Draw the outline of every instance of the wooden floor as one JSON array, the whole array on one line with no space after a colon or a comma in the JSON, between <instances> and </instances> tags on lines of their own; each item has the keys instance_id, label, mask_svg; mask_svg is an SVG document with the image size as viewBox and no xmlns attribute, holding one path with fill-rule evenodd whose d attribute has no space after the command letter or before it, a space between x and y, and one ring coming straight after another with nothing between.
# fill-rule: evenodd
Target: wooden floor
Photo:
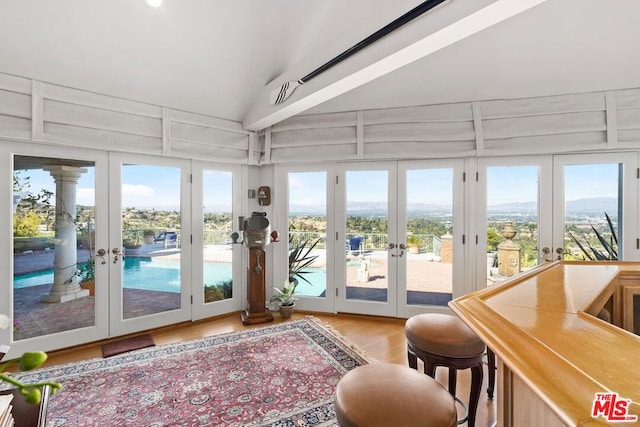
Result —
<instances>
[{"instance_id":1,"label":"wooden floor","mask_svg":"<svg viewBox=\"0 0 640 427\"><path fill-rule=\"evenodd\" d=\"M358 346L372 358L378 361L398 364L407 366L406 343L404 333L404 319L342 314L335 315L320 313L306 314L308 313L294 313L293 319L301 318L307 315L312 315L328 324ZM273 323L245 326L241 323L239 313L209 320L183 324L149 331L157 345L177 342L209 336L221 333L244 330L248 328L262 327ZM101 345L108 341L96 343L49 353L49 358L45 366L55 365L93 358L102 358ZM476 425L480 427L493 425L495 421L496 401L487 399L486 388L487 376L485 367L484 385L477 411ZM458 389L457 394L460 399L467 402L470 377L467 370L458 373ZM446 369L438 368L436 379L446 387L447 381ZM274 323L278 323L283 321L276 312Z\"/></svg>"}]
</instances>

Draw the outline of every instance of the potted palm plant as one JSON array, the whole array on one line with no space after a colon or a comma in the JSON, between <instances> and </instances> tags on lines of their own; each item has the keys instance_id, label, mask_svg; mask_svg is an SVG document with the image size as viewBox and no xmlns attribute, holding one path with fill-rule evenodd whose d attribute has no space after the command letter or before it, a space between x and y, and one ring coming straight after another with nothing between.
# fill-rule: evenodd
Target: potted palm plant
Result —
<instances>
[{"instance_id":1,"label":"potted palm plant","mask_svg":"<svg viewBox=\"0 0 640 427\"><path fill-rule=\"evenodd\" d=\"M295 292L296 284L286 279L281 289L274 287L274 294L271 299L271 302L278 302L280 315L284 318L289 318L293 313L295 306L295 302L298 298L294 296Z\"/></svg>"},{"instance_id":2,"label":"potted palm plant","mask_svg":"<svg viewBox=\"0 0 640 427\"><path fill-rule=\"evenodd\" d=\"M143 240L145 244L153 244L155 241L155 233L154 231L150 229L147 229L143 231Z\"/></svg>"},{"instance_id":3,"label":"potted palm plant","mask_svg":"<svg viewBox=\"0 0 640 427\"><path fill-rule=\"evenodd\" d=\"M320 238L312 242L308 240L301 241L298 245L294 245L294 236L290 235L289 240L288 273L288 277L281 289L274 286L274 294L271 299L271 302L278 302L280 314L284 318L290 318L295 308L295 302L298 298L294 296L296 288L300 279L310 284L312 284L304 275L311 272L309 269L310 265L318 258L318 255L312 255L312 251L320 241Z\"/></svg>"},{"instance_id":4,"label":"potted palm plant","mask_svg":"<svg viewBox=\"0 0 640 427\"><path fill-rule=\"evenodd\" d=\"M304 275L310 273L309 267L319 256L310 254L320 241L319 238L312 242L305 240L296 245L293 244L293 235L290 235L289 240L289 250L288 263L289 267L288 272L289 282L294 282L294 289L298 283L298 279L305 281L307 283L312 284Z\"/></svg>"},{"instance_id":5,"label":"potted palm plant","mask_svg":"<svg viewBox=\"0 0 640 427\"><path fill-rule=\"evenodd\" d=\"M597 247L585 238L584 245L571 231L569 234L573 240L578 246L584 255L582 259L587 259L593 261L618 261L618 240L616 230L608 214L605 212L606 221L608 225L610 236L608 242L603 232L599 232L591 223L590 225L592 230L601 246L601 249Z\"/></svg>"}]
</instances>

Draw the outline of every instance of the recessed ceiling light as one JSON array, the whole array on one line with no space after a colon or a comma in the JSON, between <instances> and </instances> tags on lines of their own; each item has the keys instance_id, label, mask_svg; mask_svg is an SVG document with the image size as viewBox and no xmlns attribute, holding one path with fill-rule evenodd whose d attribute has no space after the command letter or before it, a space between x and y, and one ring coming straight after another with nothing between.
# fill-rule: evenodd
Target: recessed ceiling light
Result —
<instances>
[{"instance_id":1,"label":"recessed ceiling light","mask_svg":"<svg viewBox=\"0 0 640 427\"><path fill-rule=\"evenodd\" d=\"M162 6L163 2L163 0L144 0L144 3L149 6L154 8L158 8Z\"/></svg>"}]
</instances>

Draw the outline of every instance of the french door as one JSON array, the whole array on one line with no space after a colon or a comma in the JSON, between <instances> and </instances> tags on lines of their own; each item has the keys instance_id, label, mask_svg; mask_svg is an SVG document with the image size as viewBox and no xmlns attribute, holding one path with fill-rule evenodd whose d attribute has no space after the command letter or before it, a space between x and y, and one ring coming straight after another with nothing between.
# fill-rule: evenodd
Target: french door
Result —
<instances>
[{"instance_id":1,"label":"french door","mask_svg":"<svg viewBox=\"0 0 640 427\"><path fill-rule=\"evenodd\" d=\"M232 244L231 235L236 229L237 217L242 216L241 179L241 167L234 165L222 165L205 162L193 162L192 173L192 255L191 274L192 316L194 320L241 310L243 308L241 302L246 300L246 288L241 280L243 249L241 244Z\"/></svg>"},{"instance_id":2,"label":"french door","mask_svg":"<svg viewBox=\"0 0 640 427\"><path fill-rule=\"evenodd\" d=\"M477 262L477 287L491 285L519 272L532 268L543 262L560 259L583 260L602 258L625 260L638 259L636 210L637 206L637 153L604 153L596 154L481 159L478 163L478 242L479 248Z\"/></svg>"},{"instance_id":3,"label":"french door","mask_svg":"<svg viewBox=\"0 0 640 427\"><path fill-rule=\"evenodd\" d=\"M6 181L13 182L12 187L2 186L2 200L13 200L11 214L0 216L0 226L4 231L12 230L3 246L0 268L4 273L1 293L9 298L0 298L0 312L11 316L14 327L0 331L0 343L11 343L10 356L34 349L46 350L71 346L108 337L109 330L108 262L112 260L105 255L105 263L94 263L95 248L108 242L108 227L103 220L108 217L107 195L109 190L107 178L108 154L81 150L61 150L53 147L30 144L6 144L0 145L0 156Z\"/></svg>"},{"instance_id":4,"label":"french door","mask_svg":"<svg viewBox=\"0 0 640 427\"><path fill-rule=\"evenodd\" d=\"M448 301L462 293L462 269L454 267L462 262L462 237L463 233L462 198L462 160L422 161L359 163L340 164L337 172L336 215L337 232L336 255L337 310L343 312L405 317L426 311L446 311Z\"/></svg>"},{"instance_id":5,"label":"french door","mask_svg":"<svg viewBox=\"0 0 640 427\"><path fill-rule=\"evenodd\" d=\"M106 261L109 267L110 317L110 334L115 336L191 319L191 270L190 266L191 254L190 161L111 153L109 161L110 168L109 215L109 246L99 246L97 250L106 252L104 259L98 255L99 262Z\"/></svg>"},{"instance_id":6,"label":"french door","mask_svg":"<svg viewBox=\"0 0 640 427\"><path fill-rule=\"evenodd\" d=\"M638 233L638 153L606 153L594 155L578 155L556 156L554 160L554 213L552 250L555 258L562 257L569 260L639 260Z\"/></svg>"},{"instance_id":7,"label":"french door","mask_svg":"<svg viewBox=\"0 0 640 427\"><path fill-rule=\"evenodd\" d=\"M3 246L0 267L5 273L0 301L0 313L11 315L14 327L0 331L0 343L11 343L11 355L34 349L51 350L188 320L240 310L243 292L241 262L236 262L239 245L230 245L230 235L237 218L241 167L162 158L76 149L72 151L48 146L0 143L0 155L5 178L14 184L1 190L4 200L13 200L12 214L0 216L0 226L12 231L8 244ZM198 231L193 240L192 223Z\"/></svg>"},{"instance_id":8,"label":"french door","mask_svg":"<svg viewBox=\"0 0 640 427\"><path fill-rule=\"evenodd\" d=\"M280 229L280 242L271 245L270 250L274 255L274 259L293 261L292 252L300 254L299 258L304 258L297 264L304 266L297 277L296 295L299 299L295 306L304 310L334 312L336 283L333 279L335 270L333 261L335 250L335 221L334 216L335 184L335 166L326 164L318 165L296 165L278 166L276 176L276 188L287 190L275 192L275 205L283 207L283 214L286 218L286 234ZM279 288L290 275L287 265L283 262L273 266L273 283Z\"/></svg>"}]
</instances>

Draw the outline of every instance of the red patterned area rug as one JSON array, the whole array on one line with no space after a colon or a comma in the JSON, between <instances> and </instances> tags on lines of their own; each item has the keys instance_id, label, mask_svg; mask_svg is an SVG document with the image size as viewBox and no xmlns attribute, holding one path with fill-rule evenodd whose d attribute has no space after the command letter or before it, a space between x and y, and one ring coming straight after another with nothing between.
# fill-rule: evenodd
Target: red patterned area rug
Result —
<instances>
[{"instance_id":1,"label":"red patterned area rug","mask_svg":"<svg viewBox=\"0 0 640 427\"><path fill-rule=\"evenodd\" d=\"M367 362L367 357L352 344L313 317L239 332L217 335L202 339L139 350L108 358L57 366L21 375L22 380L33 381L52 379L60 381L64 387L50 399L47 426L105 426L109 425L150 426L323 426L336 425L332 402L336 384L346 372Z\"/></svg>"}]
</instances>

